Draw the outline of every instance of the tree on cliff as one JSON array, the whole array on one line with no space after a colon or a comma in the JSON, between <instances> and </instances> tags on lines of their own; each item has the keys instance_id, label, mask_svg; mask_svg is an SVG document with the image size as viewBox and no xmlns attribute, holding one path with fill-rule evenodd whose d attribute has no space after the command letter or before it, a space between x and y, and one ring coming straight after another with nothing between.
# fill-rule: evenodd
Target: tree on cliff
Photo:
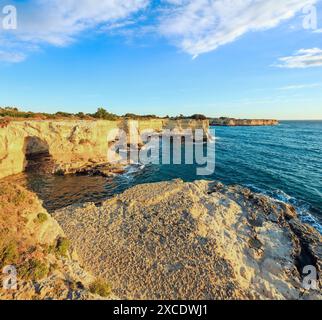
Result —
<instances>
[{"instance_id":1,"label":"tree on cliff","mask_svg":"<svg viewBox=\"0 0 322 320\"><path fill-rule=\"evenodd\" d=\"M191 116L191 119L198 120L207 120L207 117L205 115L201 114L195 114Z\"/></svg>"},{"instance_id":2,"label":"tree on cliff","mask_svg":"<svg viewBox=\"0 0 322 320\"><path fill-rule=\"evenodd\" d=\"M108 112L103 108L98 108L98 110L92 116L95 118L107 120L117 120L119 117L116 115Z\"/></svg>"}]
</instances>

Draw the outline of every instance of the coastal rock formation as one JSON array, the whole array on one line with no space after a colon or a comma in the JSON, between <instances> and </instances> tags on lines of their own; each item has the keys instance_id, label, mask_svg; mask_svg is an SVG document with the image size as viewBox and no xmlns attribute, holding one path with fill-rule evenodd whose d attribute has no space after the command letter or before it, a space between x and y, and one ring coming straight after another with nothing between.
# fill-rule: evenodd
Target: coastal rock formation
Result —
<instances>
[{"instance_id":1,"label":"coastal rock formation","mask_svg":"<svg viewBox=\"0 0 322 320\"><path fill-rule=\"evenodd\" d=\"M116 121L80 121L70 120L54 121L44 120L12 121L0 127L0 179L4 177L22 172L28 167L34 167L38 170L48 170L51 172L74 173L78 170L82 172L88 167L99 166L107 162L107 150L109 145L116 142L108 138L110 134L113 130L121 129L128 133L128 137L131 143L136 142L140 144L138 137L143 131L160 132L166 129L173 130L177 133L187 129L204 129L205 134L208 134L209 125L209 121L182 119L183 120L158 119L135 121L130 120Z\"/></svg>"},{"instance_id":2,"label":"coastal rock formation","mask_svg":"<svg viewBox=\"0 0 322 320\"><path fill-rule=\"evenodd\" d=\"M180 180L136 186L98 206L92 203L81 205L75 205L56 211L53 215L71 241L86 269L94 272L111 283L114 293L121 298L132 299L321 299L321 291L312 289L307 291L302 285L303 269L307 264L316 268L319 278L317 285L321 288L322 253L321 248L322 237L316 230L300 222L293 207L238 186L228 187L216 182L202 181L191 183L185 183Z\"/></svg>"},{"instance_id":3,"label":"coastal rock formation","mask_svg":"<svg viewBox=\"0 0 322 320\"><path fill-rule=\"evenodd\" d=\"M102 299L96 294L91 293L89 288L97 279L82 268L78 260L77 253L68 250L68 241L63 231L56 221L46 211L36 196L20 186L5 182L0 182L0 296L0 300L13 299L17 300L44 299L57 299L61 300L70 299ZM9 274L4 271L8 266L16 268L17 278L17 288L12 288L5 287ZM115 298L112 294L109 299Z\"/></svg>"},{"instance_id":4,"label":"coastal rock formation","mask_svg":"<svg viewBox=\"0 0 322 320\"><path fill-rule=\"evenodd\" d=\"M279 120L255 119L241 119L227 118L223 117L221 118L216 118L210 119L210 125L213 126L274 126L279 124Z\"/></svg>"}]
</instances>

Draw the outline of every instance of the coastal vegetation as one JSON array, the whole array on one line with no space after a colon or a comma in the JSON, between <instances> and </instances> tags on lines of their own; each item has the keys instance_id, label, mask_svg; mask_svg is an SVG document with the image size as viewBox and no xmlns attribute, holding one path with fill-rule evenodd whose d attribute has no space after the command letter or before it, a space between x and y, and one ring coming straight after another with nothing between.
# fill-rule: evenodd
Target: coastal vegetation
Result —
<instances>
[{"instance_id":1,"label":"coastal vegetation","mask_svg":"<svg viewBox=\"0 0 322 320\"><path fill-rule=\"evenodd\" d=\"M132 113L127 113L121 116L115 114L108 111L102 107L98 108L95 113L82 113L84 112L72 113L64 112L60 111L52 114L51 113L24 111L19 110L17 107L0 107L0 128L6 126L10 120L15 119L25 119L48 120L59 120L63 119L82 120L97 120L95 119L114 121L124 119L142 120L159 119L185 119L206 120L207 118L205 115L197 114L189 116L180 115L176 117L168 117L170 116L161 117L153 114L141 115L136 114Z\"/></svg>"},{"instance_id":2,"label":"coastal vegetation","mask_svg":"<svg viewBox=\"0 0 322 320\"><path fill-rule=\"evenodd\" d=\"M43 213L39 213L37 216L37 220L36 221L41 224L42 223L43 223L48 220L48 218L47 214Z\"/></svg>"},{"instance_id":3,"label":"coastal vegetation","mask_svg":"<svg viewBox=\"0 0 322 320\"><path fill-rule=\"evenodd\" d=\"M20 277L26 280L31 280L35 281L40 280L48 276L49 271L49 267L48 264L47 264L35 259L31 259L23 263L22 264L19 269L19 273L18 273Z\"/></svg>"},{"instance_id":4,"label":"coastal vegetation","mask_svg":"<svg viewBox=\"0 0 322 320\"><path fill-rule=\"evenodd\" d=\"M70 243L68 239L60 237L57 241L57 242L55 250L58 255L65 257L67 257L69 248L70 247Z\"/></svg>"},{"instance_id":5,"label":"coastal vegetation","mask_svg":"<svg viewBox=\"0 0 322 320\"><path fill-rule=\"evenodd\" d=\"M5 267L15 268L17 280L17 290L11 290L3 289L2 286L11 273L0 272L0 299L21 299L25 300L52 299L95 299L101 297L108 297L112 292L107 282L97 278L86 272L79 264L76 257L71 258L70 242L64 235L63 231L58 224L45 210L35 194L14 183L1 180L0 185L0 270L5 270Z\"/></svg>"},{"instance_id":6,"label":"coastal vegetation","mask_svg":"<svg viewBox=\"0 0 322 320\"><path fill-rule=\"evenodd\" d=\"M226 117L212 118L202 114L194 114L190 116L185 116L181 114L178 116L171 117L169 116L161 117L154 114L140 115L132 113L127 113L121 116L108 111L102 107L98 108L95 113L82 113L84 112L72 113L64 112L60 111L53 114L47 113L28 112L22 111L15 107L0 107L0 128L4 128L9 124L11 120L27 119L32 120L106 120L110 121L125 120L143 120L162 119L181 120L190 119L200 121L209 120L211 126L273 126L279 124L278 120L268 119L238 119Z\"/></svg>"},{"instance_id":7,"label":"coastal vegetation","mask_svg":"<svg viewBox=\"0 0 322 320\"><path fill-rule=\"evenodd\" d=\"M38 263L44 256L43 248L39 243L35 243L34 234L37 228L34 223L38 226L46 221L47 217L45 213L36 214L35 218L31 219L25 212L29 209L35 210L38 206L34 197L30 196L29 192L19 186L1 181L0 188L0 269L9 264L17 266L18 272L22 277L33 278L34 274L37 279L43 275L45 275L44 271L48 266L45 267L44 262L40 264Z\"/></svg>"},{"instance_id":8,"label":"coastal vegetation","mask_svg":"<svg viewBox=\"0 0 322 320\"><path fill-rule=\"evenodd\" d=\"M97 279L91 284L90 284L89 288L91 293L96 294L102 297L108 297L111 293L111 288L109 284L105 281L101 279Z\"/></svg>"},{"instance_id":9,"label":"coastal vegetation","mask_svg":"<svg viewBox=\"0 0 322 320\"><path fill-rule=\"evenodd\" d=\"M190 119L200 121L204 121L209 120L211 126L272 126L280 124L277 120L269 119L238 119L226 117L210 118L202 114L194 114L190 116L185 116L181 114L179 116L171 117L167 116L161 117L154 114L142 115L131 113L127 113L121 116L110 112L100 106L95 113L86 113L81 112L75 113L61 112L57 112L53 114L46 113L24 112L15 107L7 107L1 108L0 106L0 128L6 127L11 120L27 119L44 120L106 120L110 121L125 120L143 120L162 119L181 120Z\"/></svg>"}]
</instances>

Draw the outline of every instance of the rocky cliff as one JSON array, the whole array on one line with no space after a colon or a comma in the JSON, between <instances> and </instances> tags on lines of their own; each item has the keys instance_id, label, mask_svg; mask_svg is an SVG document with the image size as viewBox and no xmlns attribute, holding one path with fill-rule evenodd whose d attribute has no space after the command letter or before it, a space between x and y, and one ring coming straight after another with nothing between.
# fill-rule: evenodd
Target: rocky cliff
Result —
<instances>
[{"instance_id":1,"label":"rocky cliff","mask_svg":"<svg viewBox=\"0 0 322 320\"><path fill-rule=\"evenodd\" d=\"M213 118L215 119L210 119L210 125L213 126L274 126L279 124L279 121L275 120L259 119L244 119L224 118Z\"/></svg>"},{"instance_id":2,"label":"rocky cliff","mask_svg":"<svg viewBox=\"0 0 322 320\"><path fill-rule=\"evenodd\" d=\"M160 132L166 129L174 130L179 132L186 129L203 129L207 134L209 125L208 121L158 119L150 120L134 121L130 120L116 121L52 121L46 120L14 121L7 123L0 127L0 178L19 173L25 170L27 164L27 160L34 161L37 156L41 155L51 162L53 172L73 172L73 170L95 163L103 163L107 161L107 149L110 142L108 139L109 133L114 129L121 129L130 134L130 137L139 134L144 130L148 130Z\"/></svg>"},{"instance_id":3,"label":"rocky cliff","mask_svg":"<svg viewBox=\"0 0 322 320\"><path fill-rule=\"evenodd\" d=\"M99 276L110 281L114 292L121 298L130 299L321 299L321 270L322 266L321 235L314 229L300 222L294 208L285 204L238 186L227 187L219 183L202 181L191 183L184 183L180 180L136 186L97 207L93 204L75 205L55 212L54 216L78 252L87 269L97 272ZM303 269L307 264L315 268L320 276L317 289L304 289L303 284Z\"/></svg>"}]
</instances>

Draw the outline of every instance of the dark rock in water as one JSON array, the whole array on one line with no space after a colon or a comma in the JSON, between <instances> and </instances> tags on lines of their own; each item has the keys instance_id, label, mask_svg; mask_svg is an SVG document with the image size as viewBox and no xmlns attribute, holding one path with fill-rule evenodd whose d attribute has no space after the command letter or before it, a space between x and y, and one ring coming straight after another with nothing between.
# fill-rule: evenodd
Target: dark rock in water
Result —
<instances>
[{"instance_id":1,"label":"dark rock in water","mask_svg":"<svg viewBox=\"0 0 322 320\"><path fill-rule=\"evenodd\" d=\"M116 175L125 173L125 167L123 164L119 164L101 163L98 164L93 161L91 162L86 164L78 168L65 172L61 170L55 173L65 174L88 175L93 176L112 177Z\"/></svg>"},{"instance_id":2,"label":"dark rock in water","mask_svg":"<svg viewBox=\"0 0 322 320\"><path fill-rule=\"evenodd\" d=\"M105 177L109 177L113 176L117 174L121 174L125 173L125 170L123 166L110 165L108 164L106 165L98 166L91 169L89 169L87 173L93 175L99 175Z\"/></svg>"}]
</instances>

